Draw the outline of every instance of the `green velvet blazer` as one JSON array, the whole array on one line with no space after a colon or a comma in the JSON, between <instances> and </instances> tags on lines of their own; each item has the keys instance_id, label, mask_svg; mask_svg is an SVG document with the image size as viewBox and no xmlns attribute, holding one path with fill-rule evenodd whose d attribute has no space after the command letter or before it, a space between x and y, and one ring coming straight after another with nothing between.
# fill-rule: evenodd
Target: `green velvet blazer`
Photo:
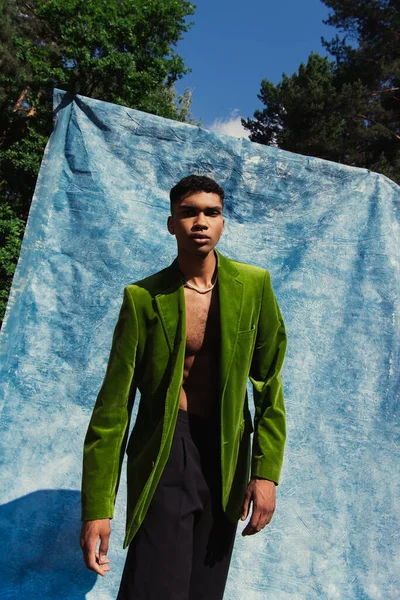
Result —
<instances>
[{"instance_id":1,"label":"green velvet blazer","mask_svg":"<svg viewBox=\"0 0 400 600\"><path fill-rule=\"evenodd\" d=\"M127 516L124 548L129 544L142 522L169 455L178 412L186 343L186 325L184 290L177 259L169 267L147 278L125 287L122 304L114 332L106 373L96 401L84 443L82 487L82 520L112 518L123 458L127 452ZM263 269L228 259L216 250L219 290L221 335L219 396L221 433L222 505L228 518L236 522L240 517L244 494L250 475L263 477L279 483L285 440L285 412L281 374L286 348L285 326L272 287L269 272ZM141 395L135 424L128 441L130 417L137 388ZM251 378L255 408L254 428L248 406L247 382ZM250 434L254 429L252 448Z\"/></svg>"}]
</instances>

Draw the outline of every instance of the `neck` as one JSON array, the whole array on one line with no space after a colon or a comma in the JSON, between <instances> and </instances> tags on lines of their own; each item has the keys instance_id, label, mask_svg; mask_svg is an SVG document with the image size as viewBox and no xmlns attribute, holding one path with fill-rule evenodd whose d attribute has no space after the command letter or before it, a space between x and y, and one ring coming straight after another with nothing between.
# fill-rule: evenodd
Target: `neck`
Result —
<instances>
[{"instance_id":1,"label":"neck","mask_svg":"<svg viewBox=\"0 0 400 600\"><path fill-rule=\"evenodd\" d=\"M216 266L216 256L214 251L210 251L206 256L195 256L185 252L178 248L178 259L179 267L185 279L200 287L207 287L211 286Z\"/></svg>"}]
</instances>

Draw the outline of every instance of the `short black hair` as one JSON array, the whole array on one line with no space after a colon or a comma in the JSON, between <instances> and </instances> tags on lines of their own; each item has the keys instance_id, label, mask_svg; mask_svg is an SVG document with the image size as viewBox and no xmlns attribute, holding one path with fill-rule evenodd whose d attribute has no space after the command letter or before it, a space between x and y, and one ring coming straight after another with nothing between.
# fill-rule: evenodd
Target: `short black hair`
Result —
<instances>
[{"instance_id":1,"label":"short black hair","mask_svg":"<svg viewBox=\"0 0 400 600\"><path fill-rule=\"evenodd\" d=\"M223 206L225 193L223 189L212 179L206 176L193 175L189 175L180 180L170 191L170 203L171 213L174 204L195 193L201 192L214 193L220 197Z\"/></svg>"}]
</instances>

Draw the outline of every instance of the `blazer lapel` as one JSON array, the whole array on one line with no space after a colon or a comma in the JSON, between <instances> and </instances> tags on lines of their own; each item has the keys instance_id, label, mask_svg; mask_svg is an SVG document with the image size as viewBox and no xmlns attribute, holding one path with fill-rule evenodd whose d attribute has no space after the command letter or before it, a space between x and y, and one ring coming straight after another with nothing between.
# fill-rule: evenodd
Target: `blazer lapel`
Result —
<instances>
[{"instance_id":1,"label":"blazer lapel","mask_svg":"<svg viewBox=\"0 0 400 600\"><path fill-rule=\"evenodd\" d=\"M237 278L238 272L230 260L225 257L215 249L218 266L219 298L221 336L220 359L220 392L222 397L228 379L233 356L236 346L243 305L243 298L244 284ZM184 291L177 257L165 272L165 285L155 297L160 317L171 354L178 353L182 343L185 347L186 337L186 316Z\"/></svg>"},{"instance_id":2,"label":"blazer lapel","mask_svg":"<svg viewBox=\"0 0 400 600\"><path fill-rule=\"evenodd\" d=\"M179 343L186 339L186 316L183 286L177 259L175 259L171 265L166 269L165 276L165 287L155 297L156 302L162 324L169 348L171 353L177 350Z\"/></svg>"},{"instance_id":3,"label":"blazer lapel","mask_svg":"<svg viewBox=\"0 0 400 600\"><path fill-rule=\"evenodd\" d=\"M244 286L242 282L236 278L238 272L231 262L216 250L215 250L218 262L219 299L220 307L221 340L220 359L220 386L221 396L223 396L226 384L228 379L233 356L236 346L243 304L243 296Z\"/></svg>"}]
</instances>

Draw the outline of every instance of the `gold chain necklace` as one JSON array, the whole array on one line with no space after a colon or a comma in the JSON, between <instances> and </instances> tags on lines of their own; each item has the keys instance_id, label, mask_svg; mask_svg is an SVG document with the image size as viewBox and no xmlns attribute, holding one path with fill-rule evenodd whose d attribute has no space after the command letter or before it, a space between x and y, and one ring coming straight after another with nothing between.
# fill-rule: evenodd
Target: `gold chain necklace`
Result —
<instances>
[{"instance_id":1,"label":"gold chain necklace","mask_svg":"<svg viewBox=\"0 0 400 600\"><path fill-rule=\"evenodd\" d=\"M215 286L216 285L218 276L216 276L214 283L208 288L200 288L190 283L182 276L182 278L184 282L184 286L185 286L201 294L205 294L211 291Z\"/></svg>"}]
</instances>

